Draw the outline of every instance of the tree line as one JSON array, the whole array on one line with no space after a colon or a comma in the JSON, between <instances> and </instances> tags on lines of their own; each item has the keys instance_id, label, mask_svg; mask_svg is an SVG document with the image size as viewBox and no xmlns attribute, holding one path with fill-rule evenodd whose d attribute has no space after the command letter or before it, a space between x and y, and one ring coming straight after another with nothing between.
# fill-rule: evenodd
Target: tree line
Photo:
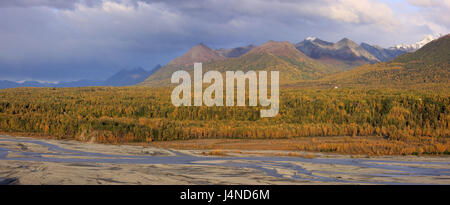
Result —
<instances>
[{"instance_id":1,"label":"tree line","mask_svg":"<svg viewBox=\"0 0 450 205\"><path fill-rule=\"evenodd\" d=\"M225 138L270 139L305 137L338 136L382 136L388 139L399 140L406 140L418 137L449 138L450 134L449 124L450 118L450 96L448 90L433 92L416 90L358 89L311 89L285 88L280 90L280 112L275 118L260 118L259 107L176 107L171 104L170 97L171 90L166 88L124 87L120 88L106 87L86 87L84 88L17 88L0 90L0 132L13 132L34 133L59 138L110 143L141 142L190 139Z\"/></svg>"}]
</instances>

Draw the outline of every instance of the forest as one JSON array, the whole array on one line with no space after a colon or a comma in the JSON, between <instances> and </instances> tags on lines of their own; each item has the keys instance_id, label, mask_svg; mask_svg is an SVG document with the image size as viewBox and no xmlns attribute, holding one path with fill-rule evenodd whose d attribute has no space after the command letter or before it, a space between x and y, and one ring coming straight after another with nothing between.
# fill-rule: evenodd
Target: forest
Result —
<instances>
[{"instance_id":1,"label":"forest","mask_svg":"<svg viewBox=\"0 0 450 205\"><path fill-rule=\"evenodd\" d=\"M61 139L71 139L88 142L111 143L149 143L153 141L161 141L199 139L292 139L302 137L314 138L342 136L361 139L361 137L378 136L393 145L400 143L415 143L420 147L394 152L401 154L450 154L450 131L449 127L450 117L450 93L448 89L443 89L439 92L426 90L410 90L355 88L321 89L293 88L284 88L280 90L280 105L279 114L272 118L261 118L259 110L263 107L215 107L197 106L185 107L174 107L170 99L171 88L125 87L84 87L82 88L17 88L0 90L0 133L27 133ZM298 146L300 150L321 151L339 151L337 147L328 149L326 144L315 143L314 147L307 145ZM387 145L385 153L393 152Z\"/></svg>"}]
</instances>

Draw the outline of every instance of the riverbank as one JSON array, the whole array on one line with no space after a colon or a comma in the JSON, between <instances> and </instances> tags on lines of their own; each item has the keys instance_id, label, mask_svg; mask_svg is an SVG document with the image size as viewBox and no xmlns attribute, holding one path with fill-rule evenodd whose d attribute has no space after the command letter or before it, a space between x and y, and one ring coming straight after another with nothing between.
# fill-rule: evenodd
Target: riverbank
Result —
<instances>
[{"instance_id":1,"label":"riverbank","mask_svg":"<svg viewBox=\"0 0 450 205\"><path fill-rule=\"evenodd\" d=\"M348 155L355 158L379 156L408 156L412 155L417 156L450 156L448 149L450 142L449 138L417 137L399 140L392 140L379 136L335 136L333 137L299 137L287 139L196 139L157 141L134 143L122 142L124 143L114 142L97 142L94 140L80 141L84 143L94 143L120 145L129 145L159 147L159 148L185 150L201 150L203 155L234 155L237 153L252 151L265 150L276 151L270 155L287 156L299 156L311 158L316 155L329 154L339 154ZM6 135L48 140L59 139L54 136L42 134L17 132L18 133L0 132L0 135Z\"/></svg>"},{"instance_id":2,"label":"riverbank","mask_svg":"<svg viewBox=\"0 0 450 205\"><path fill-rule=\"evenodd\" d=\"M88 143L66 140L35 139L20 137L0 136L0 181L4 184L450 184L450 157L444 156L392 156L361 158L353 158L349 155L308 153L315 155L311 157L280 155L280 152L290 153L290 151L256 150L249 150L241 152L231 151L226 155L206 155L203 153L214 150L182 150L151 146L115 145Z\"/></svg>"}]
</instances>

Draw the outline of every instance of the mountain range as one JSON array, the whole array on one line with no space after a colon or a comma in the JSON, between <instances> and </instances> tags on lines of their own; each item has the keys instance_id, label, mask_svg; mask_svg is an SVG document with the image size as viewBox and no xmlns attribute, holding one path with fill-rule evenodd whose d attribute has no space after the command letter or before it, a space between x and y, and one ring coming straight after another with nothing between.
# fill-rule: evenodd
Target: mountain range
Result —
<instances>
[{"instance_id":1,"label":"mountain range","mask_svg":"<svg viewBox=\"0 0 450 205\"><path fill-rule=\"evenodd\" d=\"M362 43L359 45L363 48L376 58L377 58L379 62L385 62L391 60L396 57L401 55L405 53L406 51L399 49L390 48L390 49L383 48L375 45L370 45L366 43Z\"/></svg>"},{"instance_id":2,"label":"mountain range","mask_svg":"<svg viewBox=\"0 0 450 205\"><path fill-rule=\"evenodd\" d=\"M314 37L308 37L303 41L299 43L295 44L296 48L304 53L310 57L316 59L325 63L333 64L342 68L345 70L349 69L353 67L369 63L373 63L381 61L381 60L377 58L368 51L359 45L349 39L345 38L335 43L328 42Z\"/></svg>"},{"instance_id":3,"label":"mountain range","mask_svg":"<svg viewBox=\"0 0 450 205\"><path fill-rule=\"evenodd\" d=\"M448 83L449 67L449 56L448 35L435 40L435 36L428 35L422 40L414 44L397 46L386 48L365 43L358 44L346 38L334 43L325 41L315 37L309 37L298 43L270 41L258 46L250 45L227 49L212 49L201 43L193 47L182 55L174 59L164 66L158 66L149 71L138 67L130 70L122 70L104 81L98 81L82 80L70 82L50 83L31 81L27 81L20 83L9 81L0 81L0 88L21 87L71 87L94 86L127 86L131 85L158 86L166 86L171 85L170 80L172 73L179 70L185 70L193 74L193 62L203 62L203 72L210 70L216 70L221 72L237 70L247 71L252 70L276 70L280 71L280 85L294 85L316 83L327 85L337 85L356 84L360 85L373 84L380 84L388 85L406 83Z\"/></svg>"},{"instance_id":4,"label":"mountain range","mask_svg":"<svg viewBox=\"0 0 450 205\"><path fill-rule=\"evenodd\" d=\"M234 57L226 57L220 54L216 51L202 44L196 45L183 55L173 60L159 70L140 84L146 86L163 86L170 85L170 78L173 72L180 70L185 70L191 73L193 72L193 62L203 62L203 72L210 70L216 70L220 72L239 70L245 71L252 70L280 70L280 82L285 83L300 80L317 79L329 73L334 73L333 67L325 64L313 59L296 49L294 45L288 42L281 42L269 41L259 46L250 49L246 52L241 52L241 54Z\"/></svg>"},{"instance_id":5,"label":"mountain range","mask_svg":"<svg viewBox=\"0 0 450 205\"><path fill-rule=\"evenodd\" d=\"M204 72L211 70L217 70L223 72L237 70L277 70L282 71L280 78L282 83L289 84L296 81L315 80L330 75L355 68L363 65L389 61L407 52L401 49L391 48L387 49L382 47L365 43L358 44L348 38L344 38L336 43L328 42L315 37L309 37L295 45L289 42L283 42L269 41L259 46L251 45L228 49L220 49L214 50L201 43L193 47L184 54L174 59L140 84L146 86L165 86L170 85L170 78L173 72L180 70L185 70L192 73L194 62L203 62Z\"/></svg>"},{"instance_id":6,"label":"mountain range","mask_svg":"<svg viewBox=\"0 0 450 205\"><path fill-rule=\"evenodd\" d=\"M65 82L51 83L47 82L31 81L17 82L5 80L0 81L0 89L6 88L23 87L75 87L98 86L129 86L137 84L143 81L159 69L162 66L158 65L152 69L148 71L140 67L129 69L125 69L121 70L107 79L103 81L83 80L73 81L69 82Z\"/></svg>"},{"instance_id":7,"label":"mountain range","mask_svg":"<svg viewBox=\"0 0 450 205\"><path fill-rule=\"evenodd\" d=\"M442 34L438 34L436 35L425 35L423 39L422 40L412 44L399 44L393 47L389 48L389 50L398 50L408 52L413 52L419 49L428 43L439 38L443 36Z\"/></svg>"},{"instance_id":8,"label":"mountain range","mask_svg":"<svg viewBox=\"0 0 450 205\"><path fill-rule=\"evenodd\" d=\"M450 82L450 34L430 42L414 52L404 54L388 62L377 63L372 65L364 65L351 70L327 76L319 80L317 84L336 86L354 85L359 86L395 87L402 86L439 85L443 85L447 87Z\"/></svg>"},{"instance_id":9,"label":"mountain range","mask_svg":"<svg viewBox=\"0 0 450 205\"><path fill-rule=\"evenodd\" d=\"M228 49L220 49L214 50L220 55L229 58L234 58L242 56L244 54L252 49L256 47L255 45L251 44L250 45L241 47L234 48Z\"/></svg>"}]
</instances>

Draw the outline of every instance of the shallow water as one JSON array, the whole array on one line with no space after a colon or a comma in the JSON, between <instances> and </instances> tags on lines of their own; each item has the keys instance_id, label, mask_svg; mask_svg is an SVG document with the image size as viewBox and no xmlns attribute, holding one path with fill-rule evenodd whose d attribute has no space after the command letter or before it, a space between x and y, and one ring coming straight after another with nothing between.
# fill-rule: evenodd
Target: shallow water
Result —
<instances>
[{"instance_id":1,"label":"shallow water","mask_svg":"<svg viewBox=\"0 0 450 205\"><path fill-rule=\"evenodd\" d=\"M333 158L317 158L309 159L296 157L205 157L188 155L174 151L170 151L176 156L148 156L143 155L137 156L109 154L79 151L60 147L41 140L13 138L6 136L0 136L0 142L11 142L30 143L46 147L54 153L43 153L13 150L1 145L0 146L0 160L36 161L66 163L101 163L124 164L190 164L212 166L220 166L255 169L261 171L267 175L288 180L300 180L328 182L360 183L383 184L406 184L392 181L387 182L348 180L340 178L317 175L317 173L330 175L337 174L345 174L350 175L355 173L328 170L309 170L295 163L300 162L328 165L337 165L381 169L381 172L361 174L367 177L412 177L432 176L450 178L450 160L445 162L439 161L398 161L392 160ZM277 169L291 170L295 173L288 177L278 172ZM412 164L417 165L442 165L446 168L419 167L411 166ZM13 153L22 155L24 157L10 157L7 153ZM70 158L63 158L66 156L70 156Z\"/></svg>"}]
</instances>

